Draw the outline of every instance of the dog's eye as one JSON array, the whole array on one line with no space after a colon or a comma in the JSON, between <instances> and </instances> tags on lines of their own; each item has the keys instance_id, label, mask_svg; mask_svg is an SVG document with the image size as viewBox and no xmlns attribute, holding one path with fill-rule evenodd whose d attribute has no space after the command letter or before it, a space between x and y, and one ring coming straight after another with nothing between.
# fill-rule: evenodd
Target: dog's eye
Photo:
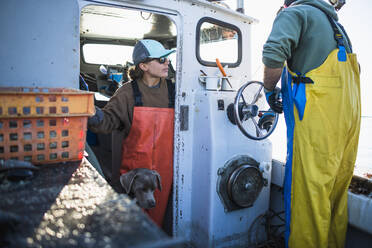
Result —
<instances>
[{"instance_id":1,"label":"dog's eye","mask_svg":"<svg viewBox=\"0 0 372 248\"><path fill-rule=\"evenodd\" d=\"M145 193L153 192L155 190L147 188L144 188L140 190Z\"/></svg>"}]
</instances>

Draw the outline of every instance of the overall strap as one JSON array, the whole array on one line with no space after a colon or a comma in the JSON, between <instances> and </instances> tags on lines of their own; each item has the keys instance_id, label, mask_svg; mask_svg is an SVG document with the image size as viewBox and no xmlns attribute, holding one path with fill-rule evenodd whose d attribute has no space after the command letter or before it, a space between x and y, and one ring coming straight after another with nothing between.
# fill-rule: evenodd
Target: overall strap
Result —
<instances>
[{"instance_id":1,"label":"overall strap","mask_svg":"<svg viewBox=\"0 0 372 248\"><path fill-rule=\"evenodd\" d=\"M336 20L335 20L324 11L320 9L327 17L332 27L334 33L334 37L337 43L337 45L339 49L338 56L338 60L341 62L345 62L346 60L346 50L343 36L339 30L338 27L339 26L345 34L347 39L348 40L349 40L347 35L342 25L336 22ZM348 44L350 49L351 51L351 46L352 45Z\"/></svg>"},{"instance_id":2,"label":"overall strap","mask_svg":"<svg viewBox=\"0 0 372 248\"><path fill-rule=\"evenodd\" d=\"M338 56L338 60L342 62L346 61L346 51L343 36L337 27L335 20L328 15L327 16L334 32L334 37L337 43L337 45L339 49Z\"/></svg>"},{"instance_id":3,"label":"overall strap","mask_svg":"<svg viewBox=\"0 0 372 248\"><path fill-rule=\"evenodd\" d=\"M169 102L168 107L170 108L174 108L175 102L175 88L174 83L171 82L171 80L166 80L167 84L168 92L168 96ZM132 84L133 94L135 102L135 106L143 106L142 97L142 95L139 89L138 84L136 81L133 81Z\"/></svg>"},{"instance_id":4,"label":"overall strap","mask_svg":"<svg viewBox=\"0 0 372 248\"><path fill-rule=\"evenodd\" d=\"M132 83L133 94L135 102L135 106L143 106L141 91L140 93L139 89L138 84L135 79Z\"/></svg>"},{"instance_id":5,"label":"overall strap","mask_svg":"<svg viewBox=\"0 0 372 248\"><path fill-rule=\"evenodd\" d=\"M169 102L168 107L170 108L174 108L175 104L175 87L174 82L173 84L171 80L166 80L167 84L168 92L168 96Z\"/></svg>"},{"instance_id":6,"label":"overall strap","mask_svg":"<svg viewBox=\"0 0 372 248\"><path fill-rule=\"evenodd\" d=\"M337 27L336 21L328 15L327 16L327 17L331 25L334 32L334 37L337 43L338 47L343 46L345 46L343 37L341 33Z\"/></svg>"},{"instance_id":7,"label":"overall strap","mask_svg":"<svg viewBox=\"0 0 372 248\"><path fill-rule=\"evenodd\" d=\"M338 22L337 21L337 25L341 28L342 31L345 35L348 45L350 49L350 52L353 53L352 45L350 40L343 26L343 25Z\"/></svg>"}]
</instances>

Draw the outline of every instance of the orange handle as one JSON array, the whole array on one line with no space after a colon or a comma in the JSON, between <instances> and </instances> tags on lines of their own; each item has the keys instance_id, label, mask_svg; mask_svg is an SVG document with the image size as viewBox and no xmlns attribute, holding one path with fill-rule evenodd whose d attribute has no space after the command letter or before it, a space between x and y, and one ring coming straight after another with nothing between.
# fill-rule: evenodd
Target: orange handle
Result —
<instances>
[{"instance_id":1,"label":"orange handle","mask_svg":"<svg viewBox=\"0 0 372 248\"><path fill-rule=\"evenodd\" d=\"M226 74L218 58L216 58L216 63L223 76L226 77Z\"/></svg>"}]
</instances>

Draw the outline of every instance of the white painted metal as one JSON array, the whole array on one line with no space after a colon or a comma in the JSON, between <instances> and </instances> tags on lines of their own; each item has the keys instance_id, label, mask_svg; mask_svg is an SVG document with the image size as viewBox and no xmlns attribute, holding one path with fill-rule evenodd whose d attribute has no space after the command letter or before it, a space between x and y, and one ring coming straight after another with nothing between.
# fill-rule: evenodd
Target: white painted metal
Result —
<instances>
[{"instance_id":1,"label":"white painted metal","mask_svg":"<svg viewBox=\"0 0 372 248\"><path fill-rule=\"evenodd\" d=\"M272 184L274 184L280 187L280 188L284 188L283 187L285 172L285 165L284 163L277 160L273 160L272 163L272 176L271 180Z\"/></svg>"},{"instance_id":2,"label":"white painted metal","mask_svg":"<svg viewBox=\"0 0 372 248\"><path fill-rule=\"evenodd\" d=\"M267 162L269 171L271 171L271 145L268 141L256 142L249 140L241 134L237 127L231 124L227 119L226 112L217 110L217 99L225 100L225 110L229 103L233 102L236 92L221 91L221 92L206 91L198 79L201 69L209 75L221 75L216 67L207 67L200 65L195 56L196 38L196 26L200 18L208 16L234 25L240 28L242 32L243 48L242 64L236 68L228 68L226 73L232 76L232 82L235 89L250 79L250 25L254 20L246 16L200 1L184 1L180 3L182 8L178 13L181 17L182 23L176 23L179 43L177 55L180 59L177 65L177 91L178 95L176 107L174 172L174 235L185 238L191 241L198 247L218 247L231 245L247 247L247 230L254 219L260 214L267 210L269 201L269 190L265 187L253 208L234 211L226 214L216 191L217 185L217 170L221 167L230 159L237 155L247 154L260 162ZM184 131L180 130L181 121L179 112L181 105L189 107L188 124L189 129Z\"/></svg>"},{"instance_id":3,"label":"white painted metal","mask_svg":"<svg viewBox=\"0 0 372 248\"><path fill-rule=\"evenodd\" d=\"M356 227L372 235L372 198L368 197L364 195L358 195L351 192L348 192L348 211L349 223L355 227Z\"/></svg>"},{"instance_id":4,"label":"white painted metal","mask_svg":"<svg viewBox=\"0 0 372 248\"><path fill-rule=\"evenodd\" d=\"M244 0L238 0L236 1L237 3L237 11L242 12L240 13L244 13Z\"/></svg>"},{"instance_id":5,"label":"white painted metal","mask_svg":"<svg viewBox=\"0 0 372 248\"><path fill-rule=\"evenodd\" d=\"M78 5L76 0L66 0L62 1L56 0L7 0L1 1L0 14L0 30L1 34L0 39L0 59L1 63L0 70L0 86L62 87L77 88L79 75L79 18L80 20Z\"/></svg>"},{"instance_id":6,"label":"white painted metal","mask_svg":"<svg viewBox=\"0 0 372 248\"><path fill-rule=\"evenodd\" d=\"M268 210L270 187L264 187L260 195L252 207L229 212L225 212L216 190L218 177L217 173L218 169L224 166L227 161L239 155L248 155L260 163L260 167L270 184L271 170L271 144L268 140L260 141L251 140L242 135L236 126L229 122L226 115L226 111L218 110L217 105L217 100L223 100L226 106L233 102L236 92L212 91L205 91L201 90L196 93L195 102L189 112L194 112L193 120L194 125L193 134L194 138L192 146L192 161L184 161L184 177L192 177L191 186L183 191L183 195L190 195L191 204L180 210L189 212L189 220L179 218L178 229L191 225L191 239L199 247L248 247L248 231L251 225L256 218ZM192 172L190 167L186 165L192 164Z\"/></svg>"}]
</instances>

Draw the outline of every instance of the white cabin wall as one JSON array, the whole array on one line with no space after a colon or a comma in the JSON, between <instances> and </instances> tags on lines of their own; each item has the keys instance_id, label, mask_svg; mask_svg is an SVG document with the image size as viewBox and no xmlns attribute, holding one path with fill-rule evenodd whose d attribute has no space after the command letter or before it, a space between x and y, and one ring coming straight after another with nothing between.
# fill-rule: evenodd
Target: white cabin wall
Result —
<instances>
[{"instance_id":1,"label":"white cabin wall","mask_svg":"<svg viewBox=\"0 0 372 248\"><path fill-rule=\"evenodd\" d=\"M78 5L76 0L1 0L0 17L0 59L1 63L0 70L0 86L56 87L78 88L79 70L79 12Z\"/></svg>"},{"instance_id":2,"label":"white cabin wall","mask_svg":"<svg viewBox=\"0 0 372 248\"><path fill-rule=\"evenodd\" d=\"M250 80L251 71L250 60L250 26L253 20L245 16L241 16L233 11L196 1L181 2L179 11L182 21L182 32L178 32L178 50L179 62L177 66L178 98L176 112L181 105L189 107L188 124L188 130L180 131L180 121L178 113L176 113L175 142L175 176L174 180L175 214L174 232L176 236L184 237L188 240L198 241L205 240L203 244L199 243L199 247L212 246L210 242L213 238L208 236L214 229L212 219L216 211L221 211L221 209L214 209L216 189L216 170L212 168L218 159L221 167L235 153L242 154L241 151L234 151L228 136L218 136L216 130L222 133L228 131L234 133L234 136L240 136L239 141L243 147L247 139L240 132L237 127L228 122L225 111L218 119L213 119L214 115L209 108L216 98L205 91L204 87L200 84L198 79L201 69L209 75L221 75L217 67L207 67L200 64L196 57L196 26L199 20L204 17L210 17L239 27L242 32L242 61L239 67L226 69L227 74L232 76L231 81L236 90L244 83ZM225 102L225 109L232 102L236 92L221 92L221 96L231 100ZM203 114L209 115L210 119L205 119L199 116L202 107ZM225 149L218 144L222 139L226 139ZM223 122L220 129L217 128L219 120ZM200 173L209 176L200 178ZM270 161L271 157L266 158L262 161ZM267 148L271 150L271 144L267 144ZM233 131L225 130L226 126ZM222 150L226 154L218 154Z\"/></svg>"}]
</instances>

